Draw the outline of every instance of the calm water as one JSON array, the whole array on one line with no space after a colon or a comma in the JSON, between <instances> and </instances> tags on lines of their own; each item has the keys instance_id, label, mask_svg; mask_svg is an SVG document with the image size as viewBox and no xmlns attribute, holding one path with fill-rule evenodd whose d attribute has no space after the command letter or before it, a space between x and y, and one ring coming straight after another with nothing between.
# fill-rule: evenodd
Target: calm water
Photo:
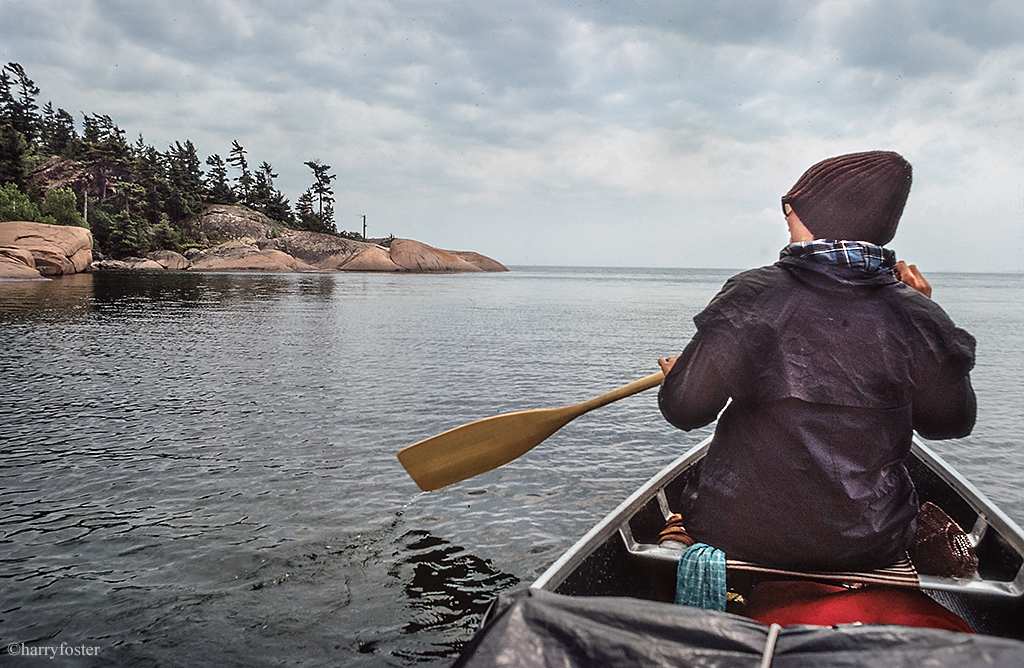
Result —
<instances>
[{"instance_id":1,"label":"calm water","mask_svg":"<svg viewBox=\"0 0 1024 668\"><path fill-rule=\"evenodd\" d=\"M0 282L0 641L3 645L96 647L98 659L35 659L37 665L448 665L471 634L480 614L497 591L529 583L598 519L666 462L708 432L677 432L661 420L651 391L580 418L524 457L496 471L432 494L421 494L394 458L400 448L467 421L508 411L576 403L653 372L656 357L679 351L693 331L690 318L715 294L730 271L521 268L508 274L440 276L190 274L95 274L44 282ZM981 409L973 436L933 446L1019 523L1024 522L1024 460L1019 439L1024 420L1024 277L1017 275L932 275L936 300L980 341L974 381ZM1 649L0 664L34 665Z\"/></svg>"}]
</instances>

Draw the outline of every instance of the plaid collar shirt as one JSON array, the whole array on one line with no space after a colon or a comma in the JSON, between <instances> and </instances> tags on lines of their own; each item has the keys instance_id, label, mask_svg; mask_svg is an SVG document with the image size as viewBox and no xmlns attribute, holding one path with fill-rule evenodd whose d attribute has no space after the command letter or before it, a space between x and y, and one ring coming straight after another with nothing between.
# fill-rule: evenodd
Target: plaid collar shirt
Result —
<instances>
[{"instance_id":1,"label":"plaid collar shirt","mask_svg":"<svg viewBox=\"0 0 1024 668\"><path fill-rule=\"evenodd\" d=\"M880 274L893 271L896 264L895 252L880 246L860 241L834 240L816 240L812 241L788 244L780 253L780 259L786 257L802 257L814 261L843 266L862 271L868 274Z\"/></svg>"}]
</instances>

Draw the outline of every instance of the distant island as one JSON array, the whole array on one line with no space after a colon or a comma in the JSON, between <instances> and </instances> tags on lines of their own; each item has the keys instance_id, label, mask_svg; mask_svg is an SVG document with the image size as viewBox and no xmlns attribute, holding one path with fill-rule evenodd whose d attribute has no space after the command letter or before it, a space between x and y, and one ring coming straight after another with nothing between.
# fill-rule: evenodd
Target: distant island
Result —
<instances>
[{"instance_id":1,"label":"distant island","mask_svg":"<svg viewBox=\"0 0 1024 668\"><path fill-rule=\"evenodd\" d=\"M260 213L238 205L208 205L201 218L199 234L207 247L193 247L183 253L162 249L148 253L145 258L127 257L116 259L93 253L92 235L86 228L22 221L0 222L0 278L37 278L88 271L128 270L137 271L187 270L194 271L349 272L433 273L506 272L508 267L495 260L475 252L442 250L414 240L394 238L360 241L331 234L289 229Z\"/></svg>"},{"instance_id":2,"label":"distant island","mask_svg":"<svg viewBox=\"0 0 1024 668\"><path fill-rule=\"evenodd\" d=\"M213 271L335 271L418 273L501 272L509 270L499 262L475 252L442 250L414 240L392 238L361 241L330 234L287 228L261 213L236 205L208 205L201 219L200 234L212 244L207 248L193 248L182 254L157 251L145 259L99 260L92 263L93 269L151 269L164 268Z\"/></svg>"},{"instance_id":3,"label":"distant island","mask_svg":"<svg viewBox=\"0 0 1024 668\"><path fill-rule=\"evenodd\" d=\"M416 241L395 238L365 239L359 233L336 230L331 166L314 159L302 163L312 171L313 183L297 199L294 207L274 183L278 175L267 161L255 164L244 147L234 140L226 158L214 153L203 162L191 140L175 141L164 152L145 142L141 134L135 142L128 142L122 129L106 114L83 114L80 133L72 114L50 102L39 104L40 91L20 64L12 62L0 67L0 221L0 278L35 278L95 270L459 272L508 271L501 263L473 252L441 250Z\"/></svg>"}]
</instances>

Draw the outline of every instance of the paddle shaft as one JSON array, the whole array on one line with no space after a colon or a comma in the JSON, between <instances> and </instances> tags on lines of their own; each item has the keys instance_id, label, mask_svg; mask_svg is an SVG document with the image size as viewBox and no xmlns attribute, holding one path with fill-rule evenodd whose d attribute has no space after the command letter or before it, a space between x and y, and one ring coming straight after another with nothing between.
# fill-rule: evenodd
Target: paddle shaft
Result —
<instances>
[{"instance_id":1,"label":"paddle shaft","mask_svg":"<svg viewBox=\"0 0 1024 668\"><path fill-rule=\"evenodd\" d=\"M498 467L526 453L573 419L602 406L657 386L664 380L664 374L659 372L585 402L560 408L530 410L494 416L466 424L402 449L398 454L398 458L414 481L425 491L431 491L475 476Z\"/></svg>"},{"instance_id":2,"label":"paddle shaft","mask_svg":"<svg viewBox=\"0 0 1024 668\"><path fill-rule=\"evenodd\" d=\"M661 385L664 380L664 372L659 372L633 382L592 399L578 404L572 407L578 410L576 417L595 409L641 392Z\"/></svg>"}]
</instances>

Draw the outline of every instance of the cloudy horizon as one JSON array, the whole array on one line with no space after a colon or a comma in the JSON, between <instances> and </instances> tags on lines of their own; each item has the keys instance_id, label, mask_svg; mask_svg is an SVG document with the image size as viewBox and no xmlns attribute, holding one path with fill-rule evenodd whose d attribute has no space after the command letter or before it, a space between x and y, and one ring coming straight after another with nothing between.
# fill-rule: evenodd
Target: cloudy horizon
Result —
<instances>
[{"instance_id":1,"label":"cloudy horizon","mask_svg":"<svg viewBox=\"0 0 1024 668\"><path fill-rule=\"evenodd\" d=\"M245 147L252 166L267 160L279 175L276 184L293 203L313 180L304 162L315 158L333 166L337 228L361 231L363 214L371 236L394 234L444 248L477 251L511 265L573 265L742 268L771 263L787 238L778 199L810 165L833 154L874 149L897 150L914 165L914 184L899 232L890 247L926 271L1024 271L1024 121L1024 6L1016 2L834 0L701 3L393 0L263 2L181 0L174 2L0 0L0 60L20 63L42 91L38 99L73 113L81 129L82 114L108 114L133 142L138 136L162 151L174 141L192 140L203 160L214 152L226 158L233 140Z\"/></svg>"}]
</instances>

